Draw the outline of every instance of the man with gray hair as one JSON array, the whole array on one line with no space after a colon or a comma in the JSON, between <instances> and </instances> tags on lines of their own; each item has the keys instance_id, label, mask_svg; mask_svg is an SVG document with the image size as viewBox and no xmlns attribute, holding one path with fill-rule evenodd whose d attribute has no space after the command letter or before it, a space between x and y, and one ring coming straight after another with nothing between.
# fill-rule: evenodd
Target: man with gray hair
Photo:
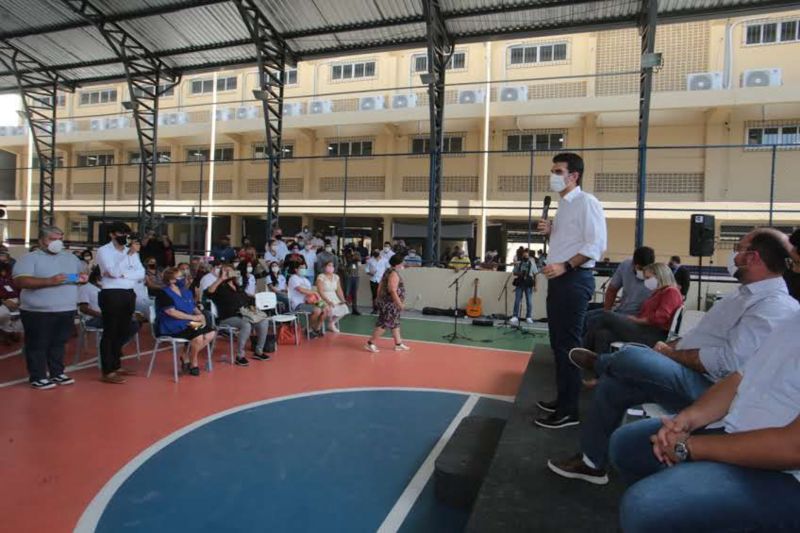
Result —
<instances>
[{"instance_id":1,"label":"man with gray hair","mask_svg":"<svg viewBox=\"0 0 800 533\"><path fill-rule=\"evenodd\" d=\"M38 249L22 257L15 265L13 271L14 280L21 290L20 299L21 318L25 334L25 354L30 383L33 388L43 390L74 383L73 379L64 373L64 356L65 346L74 327L78 291L77 284L86 282L87 275L83 273L81 261L71 253L64 251L63 231L55 226L43 226L39 232Z\"/></svg>"}]
</instances>

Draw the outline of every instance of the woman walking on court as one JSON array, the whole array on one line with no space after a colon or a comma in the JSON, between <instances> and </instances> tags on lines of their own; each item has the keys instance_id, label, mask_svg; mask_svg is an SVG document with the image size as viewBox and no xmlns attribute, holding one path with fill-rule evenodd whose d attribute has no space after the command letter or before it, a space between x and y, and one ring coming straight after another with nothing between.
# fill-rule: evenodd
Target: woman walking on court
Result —
<instances>
[{"instance_id":1,"label":"woman walking on court","mask_svg":"<svg viewBox=\"0 0 800 533\"><path fill-rule=\"evenodd\" d=\"M403 268L404 254L394 254L389 260L389 267L384 274L378 286L376 304L378 315L375 328L365 347L369 351L375 353L379 352L376 342L384 333L387 329L391 330L395 344L394 351L409 351L409 347L403 343L400 330L400 315L404 308L405 289L399 273Z\"/></svg>"}]
</instances>

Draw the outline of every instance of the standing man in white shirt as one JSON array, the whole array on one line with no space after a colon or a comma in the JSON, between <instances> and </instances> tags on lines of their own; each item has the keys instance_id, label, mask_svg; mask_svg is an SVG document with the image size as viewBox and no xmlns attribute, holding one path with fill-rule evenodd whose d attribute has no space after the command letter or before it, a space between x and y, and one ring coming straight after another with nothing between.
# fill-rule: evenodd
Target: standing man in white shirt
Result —
<instances>
[{"instance_id":1,"label":"standing man in white shirt","mask_svg":"<svg viewBox=\"0 0 800 533\"><path fill-rule=\"evenodd\" d=\"M131 373L121 367L122 348L129 333L131 319L135 310L136 298L134 290L137 283L144 278L145 272L138 253L141 245L138 240L127 243L132 229L126 224L118 221L111 224L107 230L111 241L97 250L97 261L102 277L102 289L98 299L103 321L103 332L100 345L102 378L104 382L116 384L125 383L124 375Z\"/></svg>"},{"instance_id":2,"label":"standing man in white shirt","mask_svg":"<svg viewBox=\"0 0 800 533\"><path fill-rule=\"evenodd\" d=\"M308 274L305 276L309 281L314 286L315 280L314 266L316 262L316 258L317 254L311 241L306 240L304 245L304 249L300 252L305 260Z\"/></svg>"},{"instance_id":3,"label":"standing man in white shirt","mask_svg":"<svg viewBox=\"0 0 800 533\"><path fill-rule=\"evenodd\" d=\"M553 221L541 220L537 228L550 238L548 264L541 270L548 280L547 307L550 343L555 358L556 368L557 398L551 401L540 400L537 405L549 415L534 420L537 426L554 429L578 424L578 400L581 387L581 372L569 362L568 356L570 349L581 346L586 312L595 289L595 283L592 270L597 260L601 259L607 244L606 220L600 202L593 196L581 190L580 186L584 169L584 163L581 157L573 153L562 153L554 156L550 179L551 190L560 194L558 209Z\"/></svg>"},{"instance_id":4,"label":"standing man in white shirt","mask_svg":"<svg viewBox=\"0 0 800 533\"><path fill-rule=\"evenodd\" d=\"M366 271L370 279L370 285L372 296L372 313L377 314L376 302L378 286L388 266L388 260L383 259L380 252L376 249L371 252L372 253L366 264Z\"/></svg>"}]
</instances>

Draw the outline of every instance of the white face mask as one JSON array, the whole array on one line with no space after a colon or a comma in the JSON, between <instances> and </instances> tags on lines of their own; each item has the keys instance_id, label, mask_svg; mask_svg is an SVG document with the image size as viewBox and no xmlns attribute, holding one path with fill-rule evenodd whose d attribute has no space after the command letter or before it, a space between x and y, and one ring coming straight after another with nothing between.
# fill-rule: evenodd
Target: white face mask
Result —
<instances>
[{"instance_id":1,"label":"white face mask","mask_svg":"<svg viewBox=\"0 0 800 533\"><path fill-rule=\"evenodd\" d=\"M325 246L325 248L324 248L326 252L332 252L332 247L330 246Z\"/></svg>"},{"instance_id":2,"label":"white face mask","mask_svg":"<svg viewBox=\"0 0 800 533\"><path fill-rule=\"evenodd\" d=\"M738 273L739 267L735 263L735 258L737 254L737 251L732 251L727 260L727 268L729 273L732 277L736 277L737 271Z\"/></svg>"},{"instance_id":3,"label":"white face mask","mask_svg":"<svg viewBox=\"0 0 800 533\"><path fill-rule=\"evenodd\" d=\"M564 177L557 174L551 173L550 178L550 187L553 192L559 193L563 191L566 187L566 183Z\"/></svg>"},{"instance_id":4,"label":"white face mask","mask_svg":"<svg viewBox=\"0 0 800 533\"><path fill-rule=\"evenodd\" d=\"M651 291L656 290L658 286L658 282L657 278L653 277L644 280L644 285L647 289Z\"/></svg>"},{"instance_id":5,"label":"white face mask","mask_svg":"<svg viewBox=\"0 0 800 533\"><path fill-rule=\"evenodd\" d=\"M251 266L247 266L247 273L252 273L253 271L253 267Z\"/></svg>"},{"instance_id":6,"label":"white face mask","mask_svg":"<svg viewBox=\"0 0 800 533\"><path fill-rule=\"evenodd\" d=\"M64 245L63 241L59 239L60 240L51 240L47 247L48 251L52 254L58 254L64 249Z\"/></svg>"},{"instance_id":7,"label":"white face mask","mask_svg":"<svg viewBox=\"0 0 800 533\"><path fill-rule=\"evenodd\" d=\"M387 252L391 251L391 247L389 246L385 246L384 249L385 252Z\"/></svg>"},{"instance_id":8,"label":"white face mask","mask_svg":"<svg viewBox=\"0 0 800 533\"><path fill-rule=\"evenodd\" d=\"M640 280L644 280L644 276L643 271L639 270L636 270L635 273L637 279Z\"/></svg>"},{"instance_id":9,"label":"white face mask","mask_svg":"<svg viewBox=\"0 0 800 533\"><path fill-rule=\"evenodd\" d=\"M278 274L280 272L280 268L278 267L272 267L271 270L274 274Z\"/></svg>"}]
</instances>

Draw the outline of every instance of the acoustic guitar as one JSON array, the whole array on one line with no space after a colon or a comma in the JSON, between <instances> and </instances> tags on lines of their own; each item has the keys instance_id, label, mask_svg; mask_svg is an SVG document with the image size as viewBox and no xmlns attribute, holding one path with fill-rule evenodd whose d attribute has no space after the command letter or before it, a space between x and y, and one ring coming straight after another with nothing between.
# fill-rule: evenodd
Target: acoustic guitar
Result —
<instances>
[{"instance_id":1,"label":"acoustic guitar","mask_svg":"<svg viewBox=\"0 0 800 533\"><path fill-rule=\"evenodd\" d=\"M468 317L475 318L482 316L482 302L480 298L478 298L478 290L479 280L476 278L474 281L474 293L473 297L468 300L466 308L466 314Z\"/></svg>"}]
</instances>

